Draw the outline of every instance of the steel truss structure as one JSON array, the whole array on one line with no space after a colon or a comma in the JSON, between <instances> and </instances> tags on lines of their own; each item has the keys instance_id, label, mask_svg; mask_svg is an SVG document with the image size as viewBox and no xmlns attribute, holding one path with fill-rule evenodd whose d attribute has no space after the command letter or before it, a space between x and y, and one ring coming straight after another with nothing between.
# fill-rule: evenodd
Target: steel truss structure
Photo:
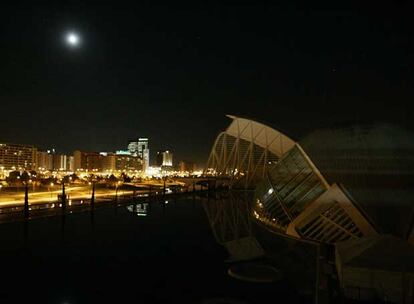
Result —
<instances>
[{"instance_id":1,"label":"steel truss structure","mask_svg":"<svg viewBox=\"0 0 414 304\"><path fill-rule=\"evenodd\" d=\"M240 188L254 188L258 181L264 178L265 174L269 165L276 163L282 156L294 146L295 142L291 139L282 133L261 123L251 120L230 115L226 115L233 120L227 129L219 134L215 141L208 160L205 174L230 177L231 181L230 186Z\"/></svg>"}]
</instances>

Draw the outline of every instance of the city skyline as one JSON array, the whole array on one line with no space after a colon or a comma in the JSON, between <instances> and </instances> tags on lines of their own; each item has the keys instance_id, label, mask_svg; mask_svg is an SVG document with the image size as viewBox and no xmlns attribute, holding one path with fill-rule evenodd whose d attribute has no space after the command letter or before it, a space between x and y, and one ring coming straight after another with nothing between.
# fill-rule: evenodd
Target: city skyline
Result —
<instances>
[{"instance_id":1,"label":"city skyline","mask_svg":"<svg viewBox=\"0 0 414 304\"><path fill-rule=\"evenodd\" d=\"M102 155L102 153L122 154L129 153L133 156L138 156L142 159L148 156L148 154L154 156L149 158L149 166L157 166L157 154L162 150L155 151L152 149L147 149L147 155L134 155L128 148L129 144L133 141L127 139L127 144L123 147L118 147L112 151L108 149L100 151L90 151L92 150L87 151L83 149L77 148L67 151L58 150L52 147L40 147L34 143L10 142L0 142L0 146L5 144L8 145L26 146L30 146L36 149L37 153L41 152L48 154L65 155L69 156L73 155L74 152L78 151L82 151L88 153L97 153ZM181 161L194 161L189 159L180 158ZM171 151L165 149L161 151L171 152ZM139 139L146 139L148 144L148 138L141 138ZM203 164L197 164L199 166Z\"/></svg>"},{"instance_id":2,"label":"city skyline","mask_svg":"<svg viewBox=\"0 0 414 304\"><path fill-rule=\"evenodd\" d=\"M409 13L413 9L409 2L377 4L374 9L364 2L344 10L334 3L316 8L309 4L298 6L293 3L280 4L257 1L253 4L238 5L205 3L155 5L132 3L128 6L81 5L73 4L49 6L2 4L0 23L3 36L0 51L2 61L0 98L5 115L0 122L0 141L31 143L47 148L52 146L61 151L69 151L76 147L89 151L114 150L138 133L153 139L153 151L169 148L184 159L193 158L198 163L204 163L217 132L229 122L224 116L228 114L274 123L276 128L298 139L313 129L339 123L380 121L401 124L413 129L409 106L414 96L414 90L407 80L411 78L413 21ZM69 45L65 39L69 33L76 34L70 41L76 41L76 46Z\"/></svg>"},{"instance_id":3,"label":"city skyline","mask_svg":"<svg viewBox=\"0 0 414 304\"><path fill-rule=\"evenodd\" d=\"M178 168L181 170L187 166L191 166L194 171L196 167L204 168L198 164L194 168L194 162L182 159L174 163L172 157L173 153L169 150L156 151L154 159L149 158L149 138L140 138L135 141L128 141L127 148L114 151L88 151L76 149L69 153L60 151L53 148L47 149L41 149L35 145L20 143L10 143L0 142L0 170L37 171L62 171L75 172L79 170L88 170L93 171L98 170L102 172L131 170L133 171L138 170L144 172L159 167L174 169ZM161 153L161 164L159 164L159 157Z\"/></svg>"}]
</instances>

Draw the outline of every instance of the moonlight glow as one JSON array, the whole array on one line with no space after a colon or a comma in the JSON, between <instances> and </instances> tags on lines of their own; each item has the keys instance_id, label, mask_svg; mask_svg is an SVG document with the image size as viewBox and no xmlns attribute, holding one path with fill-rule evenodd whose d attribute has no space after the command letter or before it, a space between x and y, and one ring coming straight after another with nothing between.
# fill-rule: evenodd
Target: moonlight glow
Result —
<instances>
[{"instance_id":1,"label":"moonlight glow","mask_svg":"<svg viewBox=\"0 0 414 304\"><path fill-rule=\"evenodd\" d=\"M70 46L74 46L74 47L79 45L80 41L79 35L75 33L71 32L66 35L66 41Z\"/></svg>"}]
</instances>

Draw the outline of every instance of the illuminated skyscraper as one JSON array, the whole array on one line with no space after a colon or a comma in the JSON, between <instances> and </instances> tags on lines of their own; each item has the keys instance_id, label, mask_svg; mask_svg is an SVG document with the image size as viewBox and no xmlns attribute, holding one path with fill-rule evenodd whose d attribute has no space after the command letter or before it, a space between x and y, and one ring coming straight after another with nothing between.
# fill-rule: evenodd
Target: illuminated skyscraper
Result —
<instances>
[{"instance_id":1,"label":"illuminated skyscraper","mask_svg":"<svg viewBox=\"0 0 414 304\"><path fill-rule=\"evenodd\" d=\"M170 151L166 150L167 151L158 151L157 154L157 166L163 166L172 167L173 163L173 155Z\"/></svg>"},{"instance_id":2,"label":"illuminated skyscraper","mask_svg":"<svg viewBox=\"0 0 414 304\"><path fill-rule=\"evenodd\" d=\"M37 154L37 158L36 169L43 170L53 170L53 155L50 153L46 151L37 151L36 156Z\"/></svg>"},{"instance_id":3,"label":"illuminated skyscraper","mask_svg":"<svg viewBox=\"0 0 414 304\"><path fill-rule=\"evenodd\" d=\"M36 153L37 149L33 146L29 145L14 144L8 143L0 143L0 167L7 170L32 170L36 168Z\"/></svg>"},{"instance_id":4,"label":"illuminated skyscraper","mask_svg":"<svg viewBox=\"0 0 414 304\"><path fill-rule=\"evenodd\" d=\"M138 156L142 159L143 163L143 170L145 171L148 169L149 165L149 142L148 138L139 138L138 140L130 141L128 145L128 149L131 154L131 155Z\"/></svg>"}]
</instances>

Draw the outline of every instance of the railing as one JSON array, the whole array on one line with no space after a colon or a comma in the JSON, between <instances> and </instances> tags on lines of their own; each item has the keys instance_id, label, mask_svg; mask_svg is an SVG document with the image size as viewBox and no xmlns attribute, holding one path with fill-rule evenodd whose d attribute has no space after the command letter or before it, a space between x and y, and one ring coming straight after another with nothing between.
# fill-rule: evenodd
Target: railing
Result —
<instances>
[{"instance_id":1,"label":"railing","mask_svg":"<svg viewBox=\"0 0 414 304\"><path fill-rule=\"evenodd\" d=\"M18 205L0 207L0 223L4 223L18 221L25 221L37 218L55 216L95 210L96 209L110 206L115 207L137 203L149 202L164 199L170 199L176 196L194 195L198 193L208 192L214 189L203 185L195 185L187 187L176 188L172 191L167 191L165 187L155 189L151 187L145 190L139 190L117 191L115 195L105 195L95 196L95 191L93 186L91 197L87 199L71 199L66 193L59 194L59 199L43 203L30 204L30 195L25 196L25 201Z\"/></svg>"}]
</instances>

